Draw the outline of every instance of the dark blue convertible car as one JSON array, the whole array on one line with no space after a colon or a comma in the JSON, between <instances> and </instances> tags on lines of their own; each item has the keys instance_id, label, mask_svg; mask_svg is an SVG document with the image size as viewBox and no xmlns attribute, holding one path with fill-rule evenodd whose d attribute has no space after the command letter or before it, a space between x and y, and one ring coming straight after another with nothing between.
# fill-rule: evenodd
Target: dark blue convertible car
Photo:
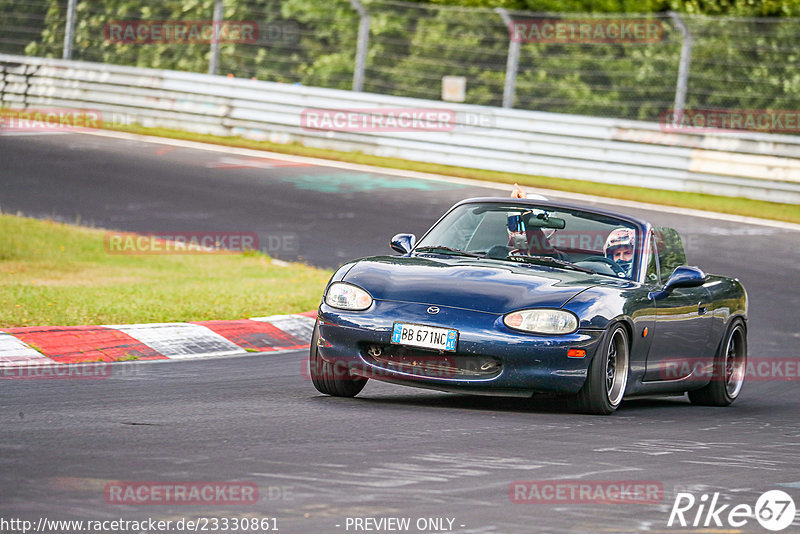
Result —
<instances>
[{"instance_id":1,"label":"dark blue convertible car","mask_svg":"<svg viewBox=\"0 0 800 534\"><path fill-rule=\"evenodd\" d=\"M674 229L655 227L637 218L599 209L539 200L477 197L457 203L418 242L412 234L396 234L390 245L399 255L364 258L343 265L334 274L324 292L311 345L310 372L315 387L324 394L355 397L370 378L403 385L474 394L527 396L543 392L573 395L581 412L611 414L626 397L687 394L694 404L728 406L739 395L744 380L747 351L747 295L737 279L705 274L700 268L687 266L682 241Z\"/></svg>"}]
</instances>

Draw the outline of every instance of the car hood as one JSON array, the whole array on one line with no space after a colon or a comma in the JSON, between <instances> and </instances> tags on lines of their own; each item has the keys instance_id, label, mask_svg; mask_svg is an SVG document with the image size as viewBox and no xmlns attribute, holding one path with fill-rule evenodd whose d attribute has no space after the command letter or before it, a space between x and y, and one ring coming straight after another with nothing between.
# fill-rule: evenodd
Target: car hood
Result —
<instances>
[{"instance_id":1,"label":"car hood","mask_svg":"<svg viewBox=\"0 0 800 534\"><path fill-rule=\"evenodd\" d=\"M548 307L559 308L580 292L599 283L593 275L527 264L514 264L492 260L464 258L460 257L440 259L417 257L384 256L364 259L356 262L342 279L368 291L375 299L384 300L422 303L429 305L447 306L500 314L527 307Z\"/></svg>"}]
</instances>

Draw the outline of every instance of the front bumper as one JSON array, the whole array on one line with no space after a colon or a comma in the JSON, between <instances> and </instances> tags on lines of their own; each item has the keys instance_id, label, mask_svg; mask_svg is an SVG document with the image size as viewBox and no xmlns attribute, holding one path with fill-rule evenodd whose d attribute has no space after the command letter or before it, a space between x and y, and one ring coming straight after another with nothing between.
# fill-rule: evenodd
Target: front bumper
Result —
<instances>
[{"instance_id":1,"label":"front bumper","mask_svg":"<svg viewBox=\"0 0 800 534\"><path fill-rule=\"evenodd\" d=\"M585 382L589 365L603 334L601 330L580 330L572 334L560 336L544 336L515 331L505 326L500 315L438 305L440 312L435 315L427 314L428 304L385 301L375 301L370 309L357 312L338 310L322 304L319 310L320 336L318 347L321 358L337 365L338 369L347 368L350 376L361 376L400 384L446 391L493 395L529 396L536 392L577 393ZM442 352L398 346L391 343L394 322L414 323L459 330L456 352ZM568 349L584 349L587 355L582 358L567 358Z\"/></svg>"}]
</instances>

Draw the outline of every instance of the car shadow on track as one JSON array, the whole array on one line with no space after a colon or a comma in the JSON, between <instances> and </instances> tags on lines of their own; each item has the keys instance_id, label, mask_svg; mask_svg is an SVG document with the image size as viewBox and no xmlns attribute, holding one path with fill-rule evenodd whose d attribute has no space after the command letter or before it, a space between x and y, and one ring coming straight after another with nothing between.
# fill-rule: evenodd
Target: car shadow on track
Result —
<instances>
[{"instance_id":1,"label":"car shadow on track","mask_svg":"<svg viewBox=\"0 0 800 534\"><path fill-rule=\"evenodd\" d=\"M396 406L419 407L438 409L450 409L515 413L533 413L573 415L586 415L578 411L575 399L569 396L539 395L529 398L430 393L426 392L418 395L397 395L361 396L355 399L335 399L361 403L365 406ZM688 399L684 397L668 397L625 400L617 411L623 413L631 413L668 408L678 408L689 407ZM332 397L317 397L316 400L322 401Z\"/></svg>"}]
</instances>

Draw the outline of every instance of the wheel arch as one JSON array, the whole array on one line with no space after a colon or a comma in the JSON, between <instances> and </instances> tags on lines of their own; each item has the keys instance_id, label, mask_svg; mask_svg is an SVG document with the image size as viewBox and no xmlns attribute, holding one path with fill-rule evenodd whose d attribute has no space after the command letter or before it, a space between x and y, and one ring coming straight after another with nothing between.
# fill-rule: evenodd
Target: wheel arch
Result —
<instances>
[{"instance_id":1,"label":"wheel arch","mask_svg":"<svg viewBox=\"0 0 800 534\"><path fill-rule=\"evenodd\" d=\"M732 327L737 321L741 322L744 329L745 339L747 338L748 332L748 325L747 316L741 313L737 313L729 316L722 329L722 333L716 346L715 355L718 354L721 349L722 345L726 340L730 332Z\"/></svg>"},{"instance_id":2,"label":"wheel arch","mask_svg":"<svg viewBox=\"0 0 800 534\"><path fill-rule=\"evenodd\" d=\"M613 320L609 322L609 326L606 328L610 328L617 324L622 324L626 331L628 337L629 347L630 352L633 341L634 325L632 318L626 316L622 316Z\"/></svg>"},{"instance_id":3,"label":"wheel arch","mask_svg":"<svg viewBox=\"0 0 800 534\"><path fill-rule=\"evenodd\" d=\"M603 328L603 335L600 339L604 339L616 325L622 325L628 338L629 352L631 351L634 327L633 319L625 315L621 315L608 320L607 320ZM596 357L597 352L596 350L591 358ZM601 347L601 343L598 343L597 347Z\"/></svg>"}]
</instances>

